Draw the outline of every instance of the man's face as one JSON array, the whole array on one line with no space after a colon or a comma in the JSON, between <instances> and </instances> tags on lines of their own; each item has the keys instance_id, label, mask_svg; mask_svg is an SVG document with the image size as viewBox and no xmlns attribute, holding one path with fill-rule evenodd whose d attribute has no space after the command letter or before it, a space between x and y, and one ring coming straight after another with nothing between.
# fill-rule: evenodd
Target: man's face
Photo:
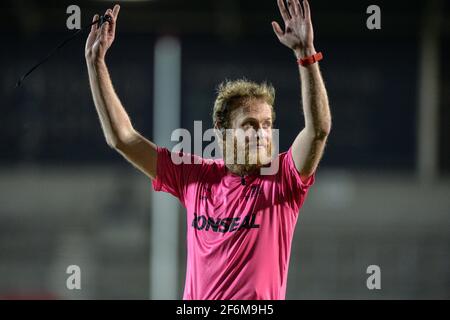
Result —
<instances>
[{"instance_id":1,"label":"man's face","mask_svg":"<svg viewBox=\"0 0 450 320\"><path fill-rule=\"evenodd\" d=\"M247 101L237 108L231 114L231 129L233 129L234 150L235 160L238 152L245 151L245 164L236 164L238 171L243 171L247 172L252 171L270 162L272 149L272 108L266 101L254 99ZM228 144L232 141L227 141L227 147L232 147ZM245 140L245 149L241 144Z\"/></svg>"}]
</instances>

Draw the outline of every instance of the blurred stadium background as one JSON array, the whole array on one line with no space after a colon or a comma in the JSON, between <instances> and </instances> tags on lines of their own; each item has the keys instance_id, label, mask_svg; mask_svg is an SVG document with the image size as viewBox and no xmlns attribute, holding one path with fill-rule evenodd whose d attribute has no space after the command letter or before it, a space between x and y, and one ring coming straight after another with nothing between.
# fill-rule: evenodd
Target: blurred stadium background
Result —
<instances>
[{"instance_id":1,"label":"blurred stadium background","mask_svg":"<svg viewBox=\"0 0 450 320\"><path fill-rule=\"evenodd\" d=\"M311 0L316 48L325 54L321 69L326 83L333 115L333 129L316 181L301 212L293 242L287 299L450 299L450 5L448 1L337 1ZM74 3L81 8L82 25L88 24L95 13L102 13L115 2L105 1L27 1L0 2L0 90L1 94L0 141L0 299L40 298L73 299L178 299L182 297L185 273L185 215L178 202L154 194L149 180L106 145L91 97L84 57L85 33L71 42L29 77L22 88L14 89L15 81L69 33L66 27L66 7ZM107 63L117 92L137 129L147 137L168 147L173 145L167 133L178 126L193 130L193 120L202 120L204 129L211 127L210 116L217 86L222 80L244 77L258 81L270 81L277 90L276 111L282 151L286 150L303 124L299 108L299 82L294 55L277 41L269 23L273 20L281 21L275 0L247 1L207 1L155 0L151 1L122 1L116 39L107 56ZM382 29L371 31L366 28L366 9L371 3L381 6ZM82 290L66 289L66 267L74 264L82 268ZM373 264L381 266L382 290L368 290L366 268Z\"/></svg>"}]
</instances>

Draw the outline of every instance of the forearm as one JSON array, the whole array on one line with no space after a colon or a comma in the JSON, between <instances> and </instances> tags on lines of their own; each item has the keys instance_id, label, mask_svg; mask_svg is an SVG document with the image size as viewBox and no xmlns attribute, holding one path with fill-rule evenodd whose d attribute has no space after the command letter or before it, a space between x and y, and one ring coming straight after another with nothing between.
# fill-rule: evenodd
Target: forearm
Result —
<instances>
[{"instance_id":1,"label":"forearm","mask_svg":"<svg viewBox=\"0 0 450 320\"><path fill-rule=\"evenodd\" d=\"M331 117L327 93L318 63L314 63L305 67L299 65L299 69L301 82L301 90L303 109L305 121L305 127L306 131L312 134L317 138L325 138L331 130ZM313 47L302 51L295 51L297 58L308 56L316 53Z\"/></svg>"},{"instance_id":2,"label":"forearm","mask_svg":"<svg viewBox=\"0 0 450 320\"><path fill-rule=\"evenodd\" d=\"M134 131L130 120L113 87L106 64L104 60L92 61L88 59L86 61L88 70L90 86L94 102L101 124L101 126L107 142L111 147L115 147L121 142L125 141Z\"/></svg>"},{"instance_id":3,"label":"forearm","mask_svg":"<svg viewBox=\"0 0 450 320\"><path fill-rule=\"evenodd\" d=\"M316 63L305 66L299 66L299 70L301 81L301 92L303 109L305 121L305 128L300 131L293 143L292 148L292 156L296 167L299 172L302 179L306 179L314 173L318 165L324 150L327 138L331 128L331 118L327 94L317 61ZM299 0L289 0L287 8L284 1L278 0L278 4L285 26L284 31L277 22L273 21L272 24L274 31L281 43L293 50L298 60L316 53L314 47L314 35L311 18L311 12L308 0L303 0L301 6Z\"/></svg>"}]
</instances>

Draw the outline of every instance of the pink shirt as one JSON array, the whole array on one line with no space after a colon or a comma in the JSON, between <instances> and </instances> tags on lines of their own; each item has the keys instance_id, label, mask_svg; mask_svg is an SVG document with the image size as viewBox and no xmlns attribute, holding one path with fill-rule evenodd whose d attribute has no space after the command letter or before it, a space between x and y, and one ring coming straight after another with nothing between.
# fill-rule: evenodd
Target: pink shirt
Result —
<instances>
[{"instance_id":1,"label":"pink shirt","mask_svg":"<svg viewBox=\"0 0 450 320\"><path fill-rule=\"evenodd\" d=\"M187 155L192 159L191 164L174 165L168 149L158 147L157 176L152 182L154 190L168 192L177 197L187 211L187 267L183 300L250 300L263 299L268 300L285 299L288 270L292 239L299 212L307 194L308 189L314 182L314 174L306 182L302 182L293 162L291 150L279 154L279 171L273 175L260 175L246 176L244 186L240 176L231 173L224 165L223 160L203 159L194 155ZM195 165L194 158L202 162Z\"/></svg>"}]
</instances>

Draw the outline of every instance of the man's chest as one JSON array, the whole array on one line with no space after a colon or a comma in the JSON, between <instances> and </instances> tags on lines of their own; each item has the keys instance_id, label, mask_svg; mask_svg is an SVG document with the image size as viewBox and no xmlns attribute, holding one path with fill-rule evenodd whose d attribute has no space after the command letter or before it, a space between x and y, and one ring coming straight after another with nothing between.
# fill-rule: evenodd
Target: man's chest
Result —
<instances>
[{"instance_id":1,"label":"man's chest","mask_svg":"<svg viewBox=\"0 0 450 320\"><path fill-rule=\"evenodd\" d=\"M202 211L209 212L211 216L218 216L222 215L231 216L235 216L237 212L249 213L260 210L261 208L269 206L273 203L275 191L268 183L252 183L245 185L235 185L229 186L221 184L211 184L205 183L198 188L195 193L194 206L194 211L198 212Z\"/></svg>"},{"instance_id":2,"label":"man's chest","mask_svg":"<svg viewBox=\"0 0 450 320\"><path fill-rule=\"evenodd\" d=\"M274 190L271 189L270 185L261 183L250 183L246 185L233 185L229 186L218 184L211 184L205 183L196 190L195 195L191 193L194 197L191 202L191 206L187 208L190 227L196 230L226 233L230 233L261 228L261 225L267 221L273 219L273 196Z\"/></svg>"}]
</instances>

